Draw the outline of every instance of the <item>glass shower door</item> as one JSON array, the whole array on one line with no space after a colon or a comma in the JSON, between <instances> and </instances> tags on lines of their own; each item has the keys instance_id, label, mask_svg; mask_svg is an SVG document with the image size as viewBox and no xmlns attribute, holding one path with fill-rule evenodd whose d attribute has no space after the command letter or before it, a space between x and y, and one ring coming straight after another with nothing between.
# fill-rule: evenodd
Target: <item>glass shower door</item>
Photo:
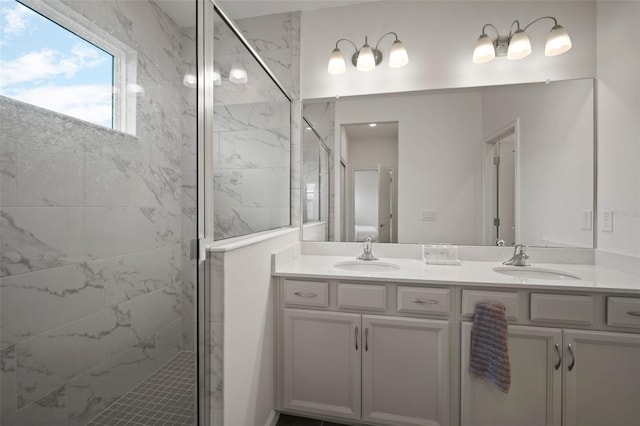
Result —
<instances>
[{"instance_id":1,"label":"glass shower door","mask_svg":"<svg viewBox=\"0 0 640 426\"><path fill-rule=\"evenodd\" d=\"M188 425L196 424L195 322L197 317L197 262L191 259L190 242L198 237L196 42L196 1L59 1L3 1L3 64L0 75L0 424L13 426L111 424L120 420L143 423L150 419ZM110 72L106 81L94 78L97 72Z\"/></svg>"}]
</instances>

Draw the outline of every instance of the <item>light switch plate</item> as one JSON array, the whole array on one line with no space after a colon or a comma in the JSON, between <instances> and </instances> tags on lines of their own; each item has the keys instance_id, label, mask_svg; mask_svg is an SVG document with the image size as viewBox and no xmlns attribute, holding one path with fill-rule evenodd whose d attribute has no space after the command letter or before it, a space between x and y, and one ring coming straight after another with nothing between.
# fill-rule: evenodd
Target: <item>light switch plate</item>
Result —
<instances>
[{"instance_id":1,"label":"light switch plate","mask_svg":"<svg viewBox=\"0 0 640 426\"><path fill-rule=\"evenodd\" d=\"M436 221L437 219L437 215L435 210L424 210L423 212L422 210L421 219L423 221Z\"/></svg>"},{"instance_id":2,"label":"light switch plate","mask_svg":"<svg viewBox=\"0 0 640 426\"><path fill-rule=\"evenodd\" d=\"M605 210L607 211L603 211L602 230L602 232L613 232L613 211L609 210Z\"/></svg>"},{"instance_id":3,"label":"light switch plate","mask_svg":"<svg viewBox=\"0 0 640 426\"><path fill-rule=\"evenodd\" d=\"M592 229L592 211L590 210L583 210L581 213L581 224L582 230L589 231L593 230Z\"/></svg>"}]
</instances>

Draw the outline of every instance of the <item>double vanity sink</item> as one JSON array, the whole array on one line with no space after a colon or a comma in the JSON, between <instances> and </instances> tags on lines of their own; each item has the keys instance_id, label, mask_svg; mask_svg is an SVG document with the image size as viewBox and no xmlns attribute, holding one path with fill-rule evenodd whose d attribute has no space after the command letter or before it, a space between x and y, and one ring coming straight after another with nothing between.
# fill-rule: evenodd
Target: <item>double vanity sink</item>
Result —
<instances>
[{"instance_id":1,"label":"double vanity sink","mask_svg":"<svg viewBox=\"0 0 640 426\"><path fill-rule=\"evenodd\" d=\"M556 280L560 281L571 280L580 280L581 276L560 270L527 266L498 266L491 269L498 273L519 279L544 280ZM393 272L401 270L401 266L394 263L376 260L371 261L356 260L352 261L344 261L336 262L333 266L337 269L347 271L353 271L365 273Z\"/></svg>"}]
</instances>

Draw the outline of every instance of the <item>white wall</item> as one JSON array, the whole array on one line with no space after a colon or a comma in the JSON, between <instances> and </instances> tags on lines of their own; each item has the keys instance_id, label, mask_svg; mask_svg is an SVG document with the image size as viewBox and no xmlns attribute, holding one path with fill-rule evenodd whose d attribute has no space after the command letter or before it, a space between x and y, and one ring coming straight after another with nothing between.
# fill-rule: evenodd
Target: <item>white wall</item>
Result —
<instances>
[{"instance_id":1,"label":"white wall","mask_svg":"<svg viewBox=\"0 0 640 426\"><path fill-rule=\"evenodd\" d=\"M527 2L428 2L381 1L344 7L302 12L301 28L302 64L302 99L447 88L492 85L591 77L595 77L596 67L595 30L596 2L531 1ZM572 50L563 55L551 58L544 57L544 44L548 33L553 24L550 20L534 24L528 31L534 52L528 57L519 61L508 61L502 57L485 65L472 64L472 50L484 24L493 23L501 32L506 33L514 18L525 24L539 17L553 15L570 33L573 43ZM375 70L366 73L358 72L349 62L345 74L334 76L327 74L328 58L338 39L348 38L361 47L367 34L370 44L375 43L380 36L389 31L395 31L408 49L410 63L401 69L390 69L385 59ZM344 41L339 45L348 61L355 49ZM393 39L389 37L381 41L381 49L386 57Z\"/></svg>"},{"instance_id":2,"label":"white wall","mask_svg":"<svg viewBox=\"0 0 640 426\"><path fill-rule=\"evenodd\" d=\"M271 253L277 252L297 241L299 236L297 230L293 229L289 233L255 244L224 253L224 299L225 303L224 336L224 425L264 425L275 405L275 359L274 354L275 328L275 314L274 307L275 289L271 274Z\"/></svg>"},{"instance_id":3,"label":"white wall","mask_svg":"<svg viewBox=\"0 0 640 426\"><path fill-rule=\"evenodd\" d=\"M593 211L593 117L593 80L584 79L546 84L542 83L488 88L483 91L483 126L485 139L490 137L520 117L519 151L518 155L520 183L518 192L520 197L516 233L517 241L536 246L566 246L593 247L593 230L582 230L581 211Z\"/></svg>"},{"instance_id":4,"label":"white wall","mask_svg":"<svg viewBox=\"0 0 640 426\"><path fill-rule=\"evenodd\" d=\"M361 226L372 226L377 228L378 216L378 175L377 171L371 170L360 170L354 176L354 223Z\"/></svg>"},{"instance_id":5,"label":"white wall","mask_svg":"<svg viewBox=\"0 0 640 426\"><path fill-rule=\"evenodd\" d=\"M638 29L640 25L640 2L599 2L597 9L597 27L598 41L597 45L598 141L598 203L599 217L598 248L609 251L636 256L640 256L640 52L638 41ZM605 210L614 211L613 233L602 232L602 217Z\"/></svg>"},{"instance_id":6,"label":"white wall","mask_svg":"<svg viewBox=\"0 0 640 426\"><path fill-rule=\"evenodd\" d=\"M398 121L398 241L406 243L443 242L477 244L481 242L480 222L482 177L480 136L482 132L481 112L481 93L477 90L435 92L424 94L341 99L336 104L336 127L349 123ZM422 210L436 210L439 220L429 222L420 220Z\"/></svg>"}]
</instances>

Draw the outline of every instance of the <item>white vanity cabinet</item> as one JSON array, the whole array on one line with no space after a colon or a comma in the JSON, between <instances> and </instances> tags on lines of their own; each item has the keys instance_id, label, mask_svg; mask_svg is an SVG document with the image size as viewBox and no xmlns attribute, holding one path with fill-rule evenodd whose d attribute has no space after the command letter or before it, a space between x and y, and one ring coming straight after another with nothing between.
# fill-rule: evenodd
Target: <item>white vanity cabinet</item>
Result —
<instances>
[{"instance_id":1,"label":"white vanity cabinet","mask_svg":"<svg viewBox=\"0 0 640 426\"><path fill-rule=\"evenodd\" d=\"M314 299L322 297L323 283L288 282L282 279L281 340L281 409L296 413L382 425L415 426L448 426L450 413L450 321L443 319L418 318L398 316L395 307L387 309L387 294L392 293L389 299L396 300L396 286L383 284L329 283L329 302L326 309L318 308ZM416 305L423 305L422 300L414 297ZM289 297L297 291L299 299ZM292 285L296 286L294 292L287 290ZM363 297L357 297L360 290Z\"/></svg>"},{"instance_id":2,"label":"white vanity cabinet","mask_svg":"<svg viewBox=\"0 0 640 426\"><path fill-rule=\"evenodd\" d=\"M511 390L505 395L487 382L473 377L468 371L472 323L464 321L461 326L461 425L466 426L498 426L502 425L541 426L600 426L604 425L633 426L640 424L640 334L535 326L508 325L509 354L511 365ZM602 327L605 322L604 298L580 295L537 294L523 294L530 298L530 320L525 322L540 325L535 321L574 324ZM620 315L613 309L608 309L607 316Z\"/></svg>"},{"instance_id":3,"label":"white vanity cabinet","mask_svg":"<svg viewBox=\"0 0 640 426\"><path fill-rule=\"evenodd\" d=\"M462 326L461 340L461 425L469 426L561 426L561 392L562 370L560 360L560 353L562 346L562 329L510 325L508 329L508 341L511 372L511 386L509 392L505 394L487 381L473 377L468 371L472 323L466 321Z\"/></svg>"},{"instance_id":4,"label":"white vanity cabinet","mask_svg":"<svg viewBox=\"0 0 640 426\"><path fill-rule=\"evenodd\" d=\"M573 357L565 355L564 366L564 426L599 426L604 425L627 426L636 426L640 424L640 334L604 332L583 330L564 330L564 346L572 345ZM575 361L570 372L568 367Z\"/></svg>"}]
</instances>

